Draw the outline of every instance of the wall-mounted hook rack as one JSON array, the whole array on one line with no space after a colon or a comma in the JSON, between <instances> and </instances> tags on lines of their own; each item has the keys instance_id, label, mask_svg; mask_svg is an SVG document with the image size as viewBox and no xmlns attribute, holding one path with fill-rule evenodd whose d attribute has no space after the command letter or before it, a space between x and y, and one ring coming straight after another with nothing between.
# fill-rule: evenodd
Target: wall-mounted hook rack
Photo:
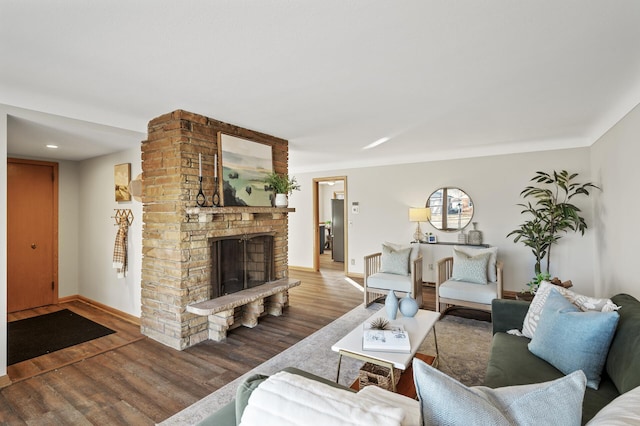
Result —
<instances>
[{"instance_id":1,"label":"wall-mounted hook rack","mask_svg":"<svg viewBox=\"0 0 640 426\"><path fill-rule=\"evenodd\" d=\"M114 209L116 215L111 217L115 219L115 226L119 226L120 225L125 221L129 227L132 223L134 218L132 211L129 209Z\"/></svg>"}]
</instances>

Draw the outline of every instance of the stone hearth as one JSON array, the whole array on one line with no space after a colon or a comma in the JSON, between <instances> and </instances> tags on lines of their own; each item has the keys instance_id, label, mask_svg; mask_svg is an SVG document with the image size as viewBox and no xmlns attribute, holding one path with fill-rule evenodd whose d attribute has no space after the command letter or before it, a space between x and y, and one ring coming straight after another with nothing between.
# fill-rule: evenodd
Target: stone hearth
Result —
<instances>
[{"instance_id":1,"label":"stone hearth","mask_svg":"<svg viewBox=\"0 0 640 426\"><path fill-rule=\"evenodd\" d=\"M288 213L295 210L269 207L196 207L196 198L199 188L198 170L200 153L202 157L203 192L210 197L213 193L214 153L218 152L217 141L219 132L269 145L272 149L274 171L287 174L288 154L288 142L282 139L245 129L189 112L179 110L153 119L148 126L148 139L142 143L143 197L143 223L142 301L141 330L143 334L171 347L181 350L207 339L209 334L207 318L187 311L186 306L213 298L211 283L211 243L213 239L246 234L273 234L273 279L286 278L288 265Z\"/></svg>"}]
</instances>

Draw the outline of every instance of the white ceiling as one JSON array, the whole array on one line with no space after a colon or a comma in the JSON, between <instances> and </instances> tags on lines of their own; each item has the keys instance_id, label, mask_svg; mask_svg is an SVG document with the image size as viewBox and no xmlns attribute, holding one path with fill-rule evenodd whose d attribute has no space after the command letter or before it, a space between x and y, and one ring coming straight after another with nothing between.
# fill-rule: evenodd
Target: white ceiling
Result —
<instances>
[{"instance_id":1,"label":"white ceiling","mask_svg":"<svg viewBox=\"0 0 640 426\"><path fill-rule=\"evenodd\" d=\"M84 0L0 0L0 103L16 107L9 112L9 154L42 157L42 144L54 142L62 147L54 154L46 151L46 157L77 160L136 146L145 137L147 124L152 118L176 109L183 109L290 140L290 170L309 171L573 147L588 146L640 102L640 0L455 0L335 0L311 1L271 0L143 0L88 1ZM371 149L362 148L385 136L390 141Z\"/></svg>"}]
</instances>

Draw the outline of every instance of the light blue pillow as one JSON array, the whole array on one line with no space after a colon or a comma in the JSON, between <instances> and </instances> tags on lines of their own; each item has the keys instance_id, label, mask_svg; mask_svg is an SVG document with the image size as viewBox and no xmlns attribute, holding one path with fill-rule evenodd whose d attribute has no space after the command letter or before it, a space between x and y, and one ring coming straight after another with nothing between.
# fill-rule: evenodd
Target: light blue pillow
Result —
<instances>
[{"instance_id":1,"label":"light blue pillow","mask_svg":"<svg viewBox=\"0 0 640 426\"><path fill-rule=\"evenodd\" d=\"M411 249L410 247L397 250L390 246L385 244L382 245L381 267L380 272L401 275L409 275L409 258L411 253Z\"/></svg>"},{"instance_id":2,"label":"light blue pillow","mask_svg":"<svg viewBox=\"0 0 640 426\"><path fill-rule=\"evenodd\" d=\"M423 425L518 425L522 426L535 425L581 425L582 405L585 390L586 376L579 371L552 381L529 385L511 386L493 389L481 386L468 387L416 358L413 361L414 380L421 407Z\"/></svg>"},{"instance_id":3,"label":"light blue pillow","mask_svg":"<svg viewBox=\"0 0 640 426\"><path fill-rule=\"evenodd\" d=\"M549 294L540 314L540 320L532 339L528 346L531 353L545 360L565 374L580 370L584 372L587 378L587 386L597 390L601 379L601 374L618 321L620 315L616 312L602 312L594 311L582 312L555 289L552 289Z\"/></svg>"},{"instance_id":4,"label":"light blue pillow","mask_svg":"<svg viewBox=\"0 0 640 426\"><path fill-rule=\"evenodd\" d=\"M451 279L453 280L481 284L487 284L487 266L492 253L486 252L474 256L470 256L461 251L454 249L453 252L453 269Z\"/></svg>"}]
</instances>

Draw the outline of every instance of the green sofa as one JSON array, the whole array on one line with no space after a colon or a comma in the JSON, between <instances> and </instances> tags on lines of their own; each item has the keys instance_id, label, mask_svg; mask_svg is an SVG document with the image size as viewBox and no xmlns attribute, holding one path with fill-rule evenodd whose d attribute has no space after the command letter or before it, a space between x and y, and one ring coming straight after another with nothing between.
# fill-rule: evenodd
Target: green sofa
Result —
<instances>
[{"instance_id":1,"label":"green sofa","mask_svg":"<svg viewBox=\"0 0 640 426\"><path fill-rule=\"evenodd\" d=\"M523 322L529 307L529 302L500 299L495 299L492 305L493 336L491 352L484 383L488 387L494 388L506 386L537 383L556 379L563 376L561 372L545 361L532 354L528 349L529 338L506 334L507 330L522 328ZM609 352L598 391L587 387L584 398L582 424L586 423L601 409L618 396L640 385L640 302L632 296L625 294L619 294L611 298L614 303L621 307L618 312L620 316L618 324Z\"/></svg>"},{"instance_id":2,"label":"green sofa","mask_svg":"<svg viewBox=\"0 0 640 426\"><path fill-rule=\"evenodd\" d=\"M529 302L500 299L495 299L493 303L493 341L484 384L492 388L507 386L545 382L562 377L563 373L530 352L527 346L530 340L525 337L520 337L505 333L509 329L521 329L524 319L529 307ZM640 385L640 302L631 296L623 294L612 297L612 301L621 308L619 322L611 345L600 385L598 390L587 388L584 396L582 425L594 417L600 410L621 394L631 390ZM235 426L248 402L251 392L268 377L254 374L239 386L235 399L201 421L197 425ZM331 381L314 375L305 371L290 367L283 370L316 380L338 388L351 390Z\"/></svg>"}]
</instances>

